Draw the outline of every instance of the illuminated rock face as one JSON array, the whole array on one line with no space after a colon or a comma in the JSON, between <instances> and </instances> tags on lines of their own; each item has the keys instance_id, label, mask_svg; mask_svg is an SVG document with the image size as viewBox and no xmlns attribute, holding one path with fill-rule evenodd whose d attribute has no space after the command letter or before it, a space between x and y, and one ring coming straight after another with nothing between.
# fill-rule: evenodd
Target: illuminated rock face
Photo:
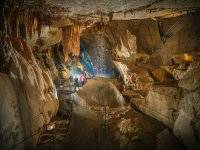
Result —
<instances>
[{"instance_id":1,"label":"illuminated rock face","mask_svg":"<svg viewBox=\"0 0 200 150\"><path fill-rule=\"evenodd\" d=\"M151 55L150 60L151 63L155 65L173 65L173 63L178 64L186 63L190 63L192 58L191 57L190 52L194 51L198 52L199 48L200 37L200 33L199 31L200 23L196 21L199 20L200 16L197 14L193 16L188 17L190 18L189 19L183 28L166 41L165 43L161 45L157 51ZM177 22L178 18L171 18L163 21L163 28L168 28ZM186 53L188 55L183 55Z\"/></svg>"},{"instance_id":2,"label":"illuminated rock face","mask_svg":"<svg viewBox=\"0 0 200 150\"><path fill-rule=\"evenodd\" d=\"M58 102L56 98L56 94L54 92L54 86L51 78L50 73L47 68L40 67L37 63L30 49L27 44L23 41L17 38L12 38L11 40L12 46L10 50L11 52L11 59L9 65L7 69L8 74L2 73L0 76L1 82L1 90L2 88L0 103L1 103L0 124L1 124L0 129L1 138L0 145L1 149L7 149L17 143L23 141L22 144L17 145L16 148L17 149L29 148L33 146L37 143L39 131L44 125L49 123L50 119L55 115L58 109Z\"/></svg>"},{"instance_id":3,"label":"illuminated rock face","mask_svg":"<svg viewBox=\"0 0 200 150\"><path fill-rule=\"evenodd\" d=\"M197 63L192 63L181 79L179 83L179 85L183 90L183 97L180 103L179 110L179 115L174 125L174 132L177 137L183 142L188 149L193 149L195 150L200 149L200 145L199 141L200 131L199 133L200 127L200 120L199 116L200 106L200 89L199 91L200 83L200 67L199 62L195 62Z\"/></svg>"},{"instance_id":4,"label":"illuminated rock face","mask_svg":"<svg viewBox=\"0 0 200 150\"><path fill-rule=\"evenodd\" d=\"M181 100L178 93L178 89L176 87L158 86L153 86L150 90L143 104L143 108L145 113L162 122L163 122L169 126L173 127L175 121L177 117L179 108L179 104Z\"/></svg>"},{"instance_id":5,"label":"illuminated rock face","mask_svg":"<svg viewBox=\"0 0 200 150\"><path fill-rule=\"evenodd\" d=\"M84 87L83 85L82 91L85 96L81 98L83 98L88 101L87 102L87 103L92 106L107 106L113 108L123 106L125 103L125 101L123 97L114 84L108 80L103 79L99 78L94 79L96 80L90 80Z\"/></svg>"},{"instance_id":6,"label":"illuminated rock face","mask_svg":"<svg viewBox=\"0 0 200 150\"><path fill-rule=\"evenodd\" d=\"M151 76L149 74L147 70L141 68L134 65L132 65L129 63L123 63L114 61L114 63L116 67L119 71L121 75L123 78L125 85L125 89L140 90L149 91L150 88L153 82L153 80Z\"/></svg>"},{"instance_id":7,"label":"illuminated rock face","mask_svg":"<svg viewBox=\"0 0 200 150\"><path fill-rule=\"evenodd\" d=\"M62 27L62 40L64 51L65 61L69 60L68 59L68 55L71 53L75 56L79 56L80 52L80 26L78 25L72 25L70 26L66 26Z\"/></svg>"},{"instance_id":8,"label":"illuminated rock face","mask_svg":"<svg viewBox=\"0 0 200 150\"><path fill-rule=\"evenodd\" d=\"M160 30L156 22L152 20L132 21L114 21L104 28L104 32L102 33L110 42L105 46L109 48L112 58L114 64L119 71L124 81L124 92L129 91L138 92L141 96L135 94L131 100L140 110L173 128L175 134L183 143L188 149L199 149L199 109L200 111L199 102L199 81L200 73L198 63L194 63L199 59L199 39L200 35L199 28L199 14L190 18L190 21L184 25L182 29L177 32L164 43L162 43ZM163 19L162 29L165 32L179 19L177 18ZM86 40L89 35L93 35L93 32L87 32L91 34L86 34L83 32L83 36ZM146 91L144 95L140 94L144 91Z\"/></svg>"}]
</instances>

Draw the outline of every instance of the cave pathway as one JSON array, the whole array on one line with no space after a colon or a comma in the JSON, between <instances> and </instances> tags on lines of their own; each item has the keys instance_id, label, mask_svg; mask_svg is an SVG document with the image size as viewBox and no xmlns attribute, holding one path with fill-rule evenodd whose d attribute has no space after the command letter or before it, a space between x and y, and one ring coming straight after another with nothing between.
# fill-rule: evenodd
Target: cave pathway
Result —
<instances>
[{"instance_id":1,"label":"cave pathway","mask_svg":"<svg viewBox=\"0 0 200 150\"><path fill-rule=\"evenodd\" d=\"M102 117L101 117L96 113L90 110L86 110L86 108L84 107L74 105L74 113L69 130L64 140L60 146L59 150L92 150L105 149L104 146L107 146L105 138L102 133L102 140L100 145L101 147L98 146L99 140L99 130L101 126L101 123Z\"/></svg>"}]
</instances>

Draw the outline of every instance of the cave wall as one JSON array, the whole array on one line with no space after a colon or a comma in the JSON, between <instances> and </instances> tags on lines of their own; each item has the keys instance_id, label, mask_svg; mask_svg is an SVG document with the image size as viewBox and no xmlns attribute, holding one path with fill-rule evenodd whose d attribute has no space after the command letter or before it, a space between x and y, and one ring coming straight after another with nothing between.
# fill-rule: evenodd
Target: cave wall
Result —
<instances>
[{"instance_id":1,"label":"cave wall","mask_svg":"<svg viewBox=\"0 0 200 150\"><path fill-rule=\"evenodd\" d=\"M9 47L9 51L11 54L9 59L9 63L4 68L0 76L0 85L2 90L0 93L1 98L0 99L1 103L0 108L1 111L0 116L0 136L1 134L0 143L0 149L7 149L11 147L16 144L15 149L26 149L31 147L37 144L39 134L40 130L43 126L48 124L50 120L56 113L58 109L58 103L56 94L54 89L54 85L51 78L49 70L45 67L39 66L34 57L31 50L25 41L18 38L11 38L7 37L5 42Z\"/></svg>"},{"instance_id":2,"label":"cave wall","mask_svg":"<svg viewBox=\"0 0 200 150\"><path fill-rule=\"evenodd\" d=\"M178 117L175 122L174 127L174 134L184 143L188 150L189 149L196 150L200 148L200 138L199 140L200 134L200 118L199 114L200 110L200 63L199 59L190 64L190 65L180 80L178 85L182 88L182 99L179 106L179 113Z\"/></svg>"},{"instance_id":3,"label":"cave wall","mask_svg":"<svg viewBox=\"0 0 200 150\"><path fill-rule=\"evenodd\" d=\"M198 13L193 16L188 17L190 18L181 30L174 34L166 43L162 44L158 50L151 56L150 61L153 65L172 65L173 63L172 59L172 55L187 52L185 53L192 51L199 51L200 47L199 46L200 38L200 34L199 30L200 24L198 20L200 19L200 15ZM177 19L164 19L163 22L163 26L165 32L169 27L169 25L174 24L172 23L177 22L178 18Z\"/></svg>"},{"instance_id":4,"label":"cave wall","mask_svg":"<svg viewBox=\"0 0 200 150\"><path fill-rule=\"evenodd\" d=\"M161 41L161 35L169 29L174 23L178 21L179 17L166 19L161 20L163 26L159 26L159 21L147 19L145 20L119 21L114 21L109 23L103 27L103 31L102 33L109 41L106 46L108 47L111 54L113 63L119 71L123 79L125 91L137 92L136 97L132 97L131 101L136 108L164 123L173 128L175 134L183 143L187 149L199 149L199 109L199 78L200 74L199 69L199 62L200 52L199 44L200 40L199 21L199 14L198 11L195 15L191 16L189 20L184 24L182 28L164 43ZM86 39L89 37L85 34L88 30L82 33L84 34ZM93 43L94 38L92 38L89 43ZM89 35L95 36L92 31ZM92 26L90 30L95 29ZM138 99L138 94L140 95Z\"/></svg>"},{"instance_id":5,"label":"cave wall","mask_svg":"<svg viewBox=\"0 0 200 150\"><path fill-rule=\"evenodd\" d=\"M145 99L142 103L142 108L143 112L157 119L167 125L171 127L173 127L178 114L179 106L179 104L181 100L179 96L178 88L177 87L173 87L162 85L158 85L156 86L152 86Z\"/></svg>"}]
</instances>

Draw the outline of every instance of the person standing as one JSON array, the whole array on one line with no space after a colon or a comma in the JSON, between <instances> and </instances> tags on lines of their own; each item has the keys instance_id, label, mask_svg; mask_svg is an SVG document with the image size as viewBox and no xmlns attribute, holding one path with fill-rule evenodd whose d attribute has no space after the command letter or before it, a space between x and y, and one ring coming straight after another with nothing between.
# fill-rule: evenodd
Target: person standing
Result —
<instances>
[{"instance_id":1,"label":"person standing","mask_svg":"<svg viewBox=\"0 0 200 150\"><path fill-rule=\"evenodd\" d=\"M78 78L79 77L75 76L74 80L75 88L76 91L77 87L79 91L79 85Z\"/></svg>"},{"instance_id":2,"label":"person standing","mask_svg":"<svg viewBox=\"0 0 200 150\"><path fill-rule=\"evenodd\" d=\"M84 77L83 73L80 77L81 84L83 87L84 83Z\"/></svg>"}]
</instances>

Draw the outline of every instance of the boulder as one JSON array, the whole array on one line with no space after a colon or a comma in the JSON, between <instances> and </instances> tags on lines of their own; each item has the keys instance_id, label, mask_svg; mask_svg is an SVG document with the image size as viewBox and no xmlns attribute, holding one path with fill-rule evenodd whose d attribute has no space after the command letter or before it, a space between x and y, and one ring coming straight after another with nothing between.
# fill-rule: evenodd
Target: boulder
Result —
<instances>
[{"instance_id":1,"label":"boulder","mask_svg":"<svg viewBox=\"0 0 200 150\"><path fill-rule=\"evenodd\" d=\"M198 59L200 55L200 52L196 51L191 51L187 53L186 52L184 53L180 53L172 55L172 60L173 58L174 63L179 64L188 64L192 62L193 62L193 61Z\"/></svg>"},{"instance_id":2,"label":"boulder","mask_svg":"<svg viewBox=\"0 0 200 150\"><path fill-rule=\"evenodd\" d=\"M155 81L160 82L164 82L169 81L173 79L173 76L168 73L168 72L161 68L156 68L151 71L152 73L152 75L155 80Z\"/></svg>"},{"instance_id":3,"label":"boulder","mask_svg":"<svg viewBox=\"0 0 200 150\"><path fill-rule=\"evenodd\" d=\"M145 100L144 99L142 106L143 104L142 111L143 111L147 114L169 126L173 127L175 121L177 116L178 108L180 101L178 90L176 87L172 87L161 85L156 85L158 86L153 86L150 90Z\"/></svg>"},{"instance_id":4,"label":"boulder","mask_svg":"<svg viewBox=\"0 0 200 150\"><path fill-rule=\"evenodd\" d=\"M187 90L194 90L200 87L200 67L196 67L192 68L186 71L182 77L182 78L179 83L179 87L180 87Z\"/></svg>"},{"instance_id":5,"label":"boulder","mask_svg":"<svg viewBox=\"0 0 200 150\"><path fill-rule=\"evenodd\" d=\"M181 102L179 108L179 113L178 117L175 122L173 131L176 136L181 140L187 149L192 150L196 150L200 149L200 144L199 140L200 134L199 130L200 128L200 113L199 115L200 109L200 88L199 90L200 84L200 76L199 78L200 72L199 63L192 63L181 79L179 83L179 85L183 90L182 94L183 93Z\"/></svg>"},{"instance_id":6,"label":"boulder","mask_svg":"<svg viewBox=\"0 0 200 150\"><path fill-rule=\"evenodd\" d=\"M172 55L172 58L175 64L184 64L189 63L193 61L193 56L188 54L175 54L177 55Z\"/></svg>"},{"instance_id":7,"label":"boulder","mask_svg":"<svg viewBox=\"0 0 200 150\"><path fill-rule=\"evenodd\" d=\"M174 131L174 133L181 141L185 146L187 149L192 150L198 150L200 149L200 145L199 140L197 137L199 136L199 132L196 132L199 130L195 130L195 129L192 125L192 119L195 117L190 115L193 113L191 109L191 113L188 113L188 112L191 107L190 108L186 108L179 111L179 115L175 123L173 131ZM200 127L196 128L199 129L199 128ZM199 123L199 118L198 121Z\"/></svg>"},{"instance_id":8,"label":"boulder","mask_svg":"<svg viewBox=\"0 0 200 150\"><path fill-rule=\"evenodd\" d=\"M139 131L140 131L142 130L138 127L137 120L136 118L133 122L131 119L124 119L123 117L122 121L118 124L118 127L121 133L126 134L135 133Z\"/></svg>"},{"instance_id":9,"label":"boulder","mask_svg":"<svg viewBox=\"0 0 200 150\"><path fill-rule=\"evenodd\" d=\"M114 64L119 71L123 79L125 84L125 88L129 89L129 88L133 90L139 90L148 91L152 85L154 80L152 78L149 74L147 69L142 68L135 65L130 62L121 62L113 61Z\"/></svg>"},{"instance_id":10,"label":"boulder","mask_svg":"<svg viewBox=\"0 0 200 150\"><path fill-rule=\"evenodd\" d=\"M157 146L156 150L183 150L183 146L182 145L178 140L177 138L176 138L172 135L170 133L168 129L166 129L164 130L158 134L157 135ZM170 141L170 145L169 143Z\"/></svg>"},{"instance_id":11,"label":"boulder","mask_svg":"<svg viewBox=\"0 0 200 150\"><path fill-rule=\"evenodd\" d=\"M107 82L109 81L104 80L101 78L95 78L97 79L92 79L88 81L78 93L86 102L87 100L88 105L93 106L101 106L118 107L123 106L125 103L125 101L123 97L116 87L112 82Z\"/></svg>"}]
</instances>

